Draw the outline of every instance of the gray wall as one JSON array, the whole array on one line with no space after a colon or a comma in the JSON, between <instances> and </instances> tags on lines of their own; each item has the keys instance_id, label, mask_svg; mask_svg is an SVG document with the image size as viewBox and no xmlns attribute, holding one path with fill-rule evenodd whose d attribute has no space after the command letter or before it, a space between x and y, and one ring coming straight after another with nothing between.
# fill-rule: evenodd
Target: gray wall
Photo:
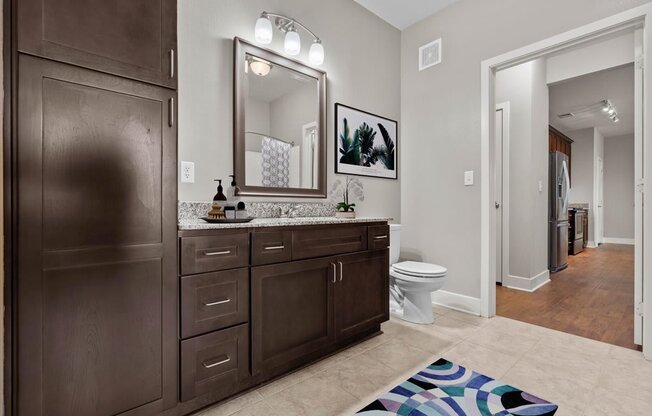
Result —
<instances>
[{"instance_id":1,"label":"gray wall","mask_svg":"<svg viewBox=\"0 0 652 416\"><path fill-rule=\"evenodd\" d=\"M594 145L594 129L591 128L574 131L567 134L574 141L571 146L572 150L571 186L569 202L579 204L589 204L589 232L588 237L589 241L594 241Z\"/></svg>"},{"instance_id":2,"label":"gray wall","mask_svg":"<svg viewBox=\"0 0 652 416\"><path fill-rule=\"evenodd\" d=\"M600 1L596 0L559 0L539 1L507 0L462 0L405 30L402 36L401 104L402 136L401 161L411 167L402 171L402 252L446 266L450 272L445 290L477 298L480 294L480 183L484 178L479 178L481 144L480 133L480 64L484 60L647 2L643 0ZM443 63L420 73L417 66L418 47L440 37L443 39ZM477 179L473 187L462 186L464 170L475 170Z\"/></svg>"},{"instance_id":3,"label":"gray wall","mask_svg":"<svg viewBox=\"0 0 652 416\"><path fill-rule=\"evenodd\" d=\"M263 10L290 15L305 24L322 39L325 50L325 62L321 68L328 73L327 135L328 171L329 187L336 178L334 171L334 103L339 102L396 120L400 120L400 32L351 0L256 0L238 1L216 0L179 1L179 160L195 162L195 184L179 184L179 200L210 200L215 192L213 178L226 178L233 170L232 161L233 37L237 36L252 41L255 22ZM357 207L361 215L384 215L400 219L401 181L361 177L365 190L365 201ZM282 34L275 30L273 43L268 47L282 54ZM298 59L307 63L307 53L311 39L302 34L302 52Z\"/></svg>"},{"instance_id":4,"label":"gray wall","mask_svg":"<svg viewBox=\"0 0 652 416\"><path fill-rule=\"evenodd\" d=\"M634 134L625 136L604 138L604 234L606 238L619 238L634 239L634 234L635 173L634 168L635 157L634 142Z\"/></svg>"},{"instance_id":5,"label":"gray wall","mask_svg":"<svg viewBox=\"0 0 652 416\"><path fill-rule=\"evenodd\" d=\"M546 80L546 64L544 59L525 63L496 73L496 103L509 102L509 187L509 275L526 278L531 278L545 271L548 267L547 249L548 235L548 133L548 90ZM539 191L538 184L540 180L543 188Z\"/></svg>"}]
</instances>

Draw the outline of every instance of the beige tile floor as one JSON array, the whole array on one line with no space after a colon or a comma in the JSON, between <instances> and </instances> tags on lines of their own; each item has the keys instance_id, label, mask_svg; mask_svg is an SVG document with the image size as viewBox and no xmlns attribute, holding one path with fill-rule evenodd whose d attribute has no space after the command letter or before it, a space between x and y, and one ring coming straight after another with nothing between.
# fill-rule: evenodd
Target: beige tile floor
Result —
<instances>
[{"instance_id":1,"label":"beige tile floor","mask_svg":"<svg viewBox=\"0 0 652 416\"><path fill-rule=\"evenodd\" d=\"M200 412L200 416L314 416L351 415L382 394L440 357L445 358L489 376L498 379L560 405L557 415L590 416L610 415L628 416L652 415L652 362L645 361L639 352L500 317L486 319L442 308L436 307L436 322L431 325L416 325L393 319L382 325L384 334L348 349L306 368L224 403Z\"/></svg>"}]
</instances>

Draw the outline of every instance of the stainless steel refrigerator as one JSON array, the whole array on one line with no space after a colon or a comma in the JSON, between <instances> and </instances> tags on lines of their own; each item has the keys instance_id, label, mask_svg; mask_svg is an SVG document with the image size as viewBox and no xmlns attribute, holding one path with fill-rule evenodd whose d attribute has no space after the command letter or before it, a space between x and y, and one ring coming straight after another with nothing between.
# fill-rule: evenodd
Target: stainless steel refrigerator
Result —
<instances>
[{"instance_id":1,"label":"stainless steel refrigerator","mask_svg":"<svg viewBox=\"0 0 652 416\"><path fill-rule=\"evenodd\" d=\"M556 272L567 268L569 238L568 237L569 224L568 211L568 203L570 188L570 179L568 166L568 156L560 152L551 152L549 162L550 188L549 211L549 266L551 272Z\"/></svg>"}]
</instances>

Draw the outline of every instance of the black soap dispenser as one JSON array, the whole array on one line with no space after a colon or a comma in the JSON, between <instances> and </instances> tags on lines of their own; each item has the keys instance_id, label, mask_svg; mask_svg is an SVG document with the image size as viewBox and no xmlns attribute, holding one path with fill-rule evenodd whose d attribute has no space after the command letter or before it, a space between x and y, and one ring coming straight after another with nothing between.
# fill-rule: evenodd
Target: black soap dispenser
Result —
<instances>
[{"instance_id":1,"label":"black soap dispenser","mask_svg":"<svg viewBox=\"0 0 652 416\"><path fill-rule=\"evenodd\" d=\"M213 201L227 201L227 197L223 194L222 180L220 179L213 180L218 182L217 192L218 193L214 196Z\"/></svg>"}]
</instances>

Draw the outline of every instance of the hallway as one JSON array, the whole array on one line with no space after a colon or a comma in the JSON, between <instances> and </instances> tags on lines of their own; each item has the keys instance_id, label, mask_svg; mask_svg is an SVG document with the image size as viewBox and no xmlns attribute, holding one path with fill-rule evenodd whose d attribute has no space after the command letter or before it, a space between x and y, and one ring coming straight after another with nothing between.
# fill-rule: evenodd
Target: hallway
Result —
<instances>
[{"instance_id":1,"label":"hallway","mask_svg":"<svg viewBox=\"0 0 652 416\"><path fill-rule=\"evenodd\" d=\"M595 249L585 249L582 253L569 257L569 265L566 270L552 275L551 282L532 293L497 286L497 315L628 348L640 350L633 342L634 329L634 246L626 245L604 244Z\"/></svg>"}]
</instances>

